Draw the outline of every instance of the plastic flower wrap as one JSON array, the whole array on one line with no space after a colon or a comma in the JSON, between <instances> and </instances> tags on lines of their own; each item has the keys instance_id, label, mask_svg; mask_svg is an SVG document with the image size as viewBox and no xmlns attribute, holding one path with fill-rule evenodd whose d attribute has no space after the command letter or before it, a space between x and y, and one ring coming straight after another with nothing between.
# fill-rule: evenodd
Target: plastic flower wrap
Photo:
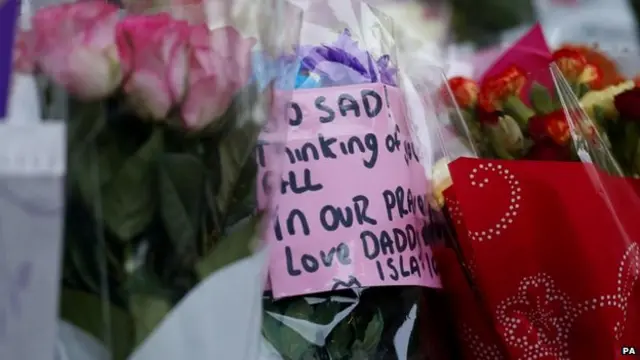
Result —
<instances>
[{"instance_id":1,"label":"plastic flower wrap","mask_svg":"<svg viewBox=\"0 0 640 360\"><path fill-rule=\"evenodd\" d=\"M202 19L181 20L182 7L177 6L127 13L103 1L82 1L38 9L31 19L31 29L21 34L20 62L32 61L34 72L45 86L41 99L48 104L51 89L60 88L67 90L68 161L66 221L60 316L65 321L102 341L113 359L153 358L157 352L168 358L191 357L190 352L225 358L222 347L210 346L209 334L228 328L220 314L233 313L239 309L219 309L234 292L216 275L239 264L247 264L262 247L259 239L263 226L274 213L273 198L263 191L272 178L260 178L254 151L263 136L275 144L283 142L286 133L277 129L284 117L277 104L287 101L272 92L274 77L259 85L253 78L252 53L258 51L277 53L283 44L273 40L282 30L272 1L255 2L254 18L242 14L253 28L242 28L230 1L214 1L198 8ZM259 301L262 272L259 262L244 274L249 279L237 288L240 294L254 293ZM225 331L230 336L250 338L246 331L257 334L258 326L250 319L238 319L237 329L249 328L241 333ZM274 145L263 157L277 162L277 149ZM287 19L289 35L299 22L299 16ZM244 352L246 344L228 350L225 354ZM252 304L253 299L235 299L237 304ZM279 178L278 166L272 166L273 179ZM228 11L208 12L210 6ZM191 343L190 349L176 344ZM174 330L182 336L170 336Z\"/></svg>"},{"instance_id":2,"label":"plastic flower wrap","mask_svg":"<svg viewBox=\"0 0 640 360\"><path fill-rule=\"evenodd\" d=\"M445 315L439 293L438 270L432 261L430 246L439 240L438 221L430 210L426 194L427 180L424 164L412 136L414 118L408 106L409 99L400 84L404 81L393 46L387 40L399 40L393 28L382 26L381 15L361 2L317 2L305 15L301 43L289 60L296 78L293 89L288 111L289 125L278 214L272 225L269 274L270 289L265 295L263 320L264 358L295 360L310 359L405 359L421 358L446 359L450 347L440 326ZM342 20L350 18L362 19L360 24ZM317 42L309 43L304 38L315 38Z\"/></svg>"},{"instance_id":3,"label":"plastic flower wrap","mask_svg":"<svg viewBox=\"0 0 640 360\"><path fill-rule=\"evenodd\" d=\"M602 122L595 121L593 116L594 106L601 112L614 113L613 99L615 95L634 85L630 82L617 82L611 86L610 74L605 77L605 73L597 62L588 59L584 52L569 46L550 52L539 30L534 29L500 59L498 63L478 82L471 79L458 77L449 79L446 86L441 89L443 98L452 111L452 124L458 134L472 142L481 157L507 159L555 160L579 160L578 151L574 143L576 135L591 140L594 147L601 139L606 145L608 141ZM561 91L565 91L568 100L562 101ZM533 38L537 38L540 45L537 49ZM577 123L572 125L570 117ZM616 172L617 165L611 164ZM580 104L572 101L580 99Z\"/></svg>"},{"instance_id":4,"label":"plastic flower wrap","mask_svg":"<svg viewBox=\"0 0 640 360\"><path fill-rule=\"evenodd\" d=\"M500 58L477 83L469 79L449 79L444 87L455 131L465 138L478 157L465 158L451 152L444 141L440 141L443 157L431 171L444 174L434 185L434 192L455 236L451 242L434 248L444 288L450 297L464 359L494 358L499 359L543 358L556 359L617 359L623 347L640 335L638 301L640 273L639 228L633 214L640 211L639 184L635 179L622 177L625 167L614 158L604 126L589 117L585 99L596 94L602 99L609 98L622 109L621 95L629 85L622 82L607 83L601 68L570 46L550 52L537 25Z\"/></svg>"}]
</instances>

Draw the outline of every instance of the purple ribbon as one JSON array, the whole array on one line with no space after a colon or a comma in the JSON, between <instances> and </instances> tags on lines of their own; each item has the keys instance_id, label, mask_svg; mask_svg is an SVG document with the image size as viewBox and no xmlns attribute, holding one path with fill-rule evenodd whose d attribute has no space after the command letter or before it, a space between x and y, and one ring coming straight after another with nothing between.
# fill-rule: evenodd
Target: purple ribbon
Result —
<instances>
[{"instance_id":1,"label":"purple ribbon","mask_svg":"<svg viewBox=\"0 0 640 360\"><path fill-rule=\"evenodd\" d=\"M0 55L0 83L0 120L6 117L10 90L11 66L12 67L14 39L19 7L19 0L0 0Z\"/></svg>"}]
</instances>

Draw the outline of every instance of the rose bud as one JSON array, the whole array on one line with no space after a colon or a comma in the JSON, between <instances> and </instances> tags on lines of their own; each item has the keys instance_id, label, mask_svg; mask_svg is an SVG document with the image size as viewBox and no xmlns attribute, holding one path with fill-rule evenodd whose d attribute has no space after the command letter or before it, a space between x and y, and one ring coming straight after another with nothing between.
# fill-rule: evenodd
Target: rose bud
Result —
<instances>
[{"instance_id":1,"label":"rose bud","mask_svg":"<svg viewBox=\"0 0 640 360\"><path fill-rule=\"evenodd\" d=\"M473 80L463 77L457 77L450 78L447 82L453 96L453 99L461 108L466 109L474 107L478 98L479 89L477 84ZM450 101L451 97L447 88L445 86L442 90L443 94L443 98L447 103L448 106L452 107L455 105Z\"/></svg>"},{"instance_id":2,"label":"rose bud","mask_svg":"<svg viewBox=\"0 0 640 360\"><path fill-rule=\"evenodd\" d=\"M621 118L625 120L630 121L640 122L640 87L637 86L619 94L614 97L614 105L619 114Z\"/></svg>"},{"instance_id":3,"label":"rose bud","mask_svg":"<svg viewBox=\"0 0 640 360\"><path fill-rule=\"evenodd\" d=\"M524 149L524 136L517 122L509 115L497 113L493 113L483 115L483 128L495 153L499 158L506 159L516 159L520 157Z\"/></svg>"},{"instance_id":4,"label":"rose bud","mask_svg":"<svg viewBox=\"0 0 640 360\"><path fill-rule=\"evenodd\" d=\"M167 14L139 15L126 17L118 26L116 36L120 57L127 76L124 86L124 92L129 96L140 116L150 117L157 120L164 119L172 107L177 106L184 96L186 88L187 74L187 52L189 28L186 22L176 20Z\"/></svg>"},{"instance_id":5,"label":"rose bud","mask_svg":"<svg viewBox=\"0 0 640 360\"><path fill-rule=\"evenodd\" d=\"M182 119L186 128L199 130L205 128L225 112L230 105L234 96L248 83L251 73L251 51L256 42L254 38L245 38L234 28L229 26L210 30L204 25L190 27L190 44L188 76L188 88L186 96L181 108Z\"/></svg>"},{"instance_id":6,"label":"rose bud","mask_svg":"<svg viewBox=\"0 0 640 360\"><path fill-rule=\"evenodd\" d=\"M524 104L520 98L521 91L526 83L527 79L524 72L516 66L511 66L499 75L486 79L481 86L478 98L478 106L486 113L492 113L496 111L503 111L511 116L522 127L526 126L529 117L534 115L534 111Z\"/></svg>"},{"instance_id":7,"label":"rose bud","mask_svg":"<svg viewBox=\"0 0 640 360\"><path fill-rule=\"evenodd\" d=\"M206 5L204 0L122 0L122 4L129 14L150 14L162 12L170 12L173 18L187 21L191 24L204 24L207 20L207 12Z\"/></svg>"},{"instance_id":8,"label":"rose bud","mask_svg":"<svg viewBox=\"0 0 640 360\"><path fill-rule=\"evenodd\" d=\"M64 87L74 95L85 100L99 99L109 95L120 85L122 78L115 45L115 30L119 17L119 8L102 1L82 1L74 3L45 7L36 12L32 20L35 45L33 54L38 69Z\"/></svg>"}]
</instances>

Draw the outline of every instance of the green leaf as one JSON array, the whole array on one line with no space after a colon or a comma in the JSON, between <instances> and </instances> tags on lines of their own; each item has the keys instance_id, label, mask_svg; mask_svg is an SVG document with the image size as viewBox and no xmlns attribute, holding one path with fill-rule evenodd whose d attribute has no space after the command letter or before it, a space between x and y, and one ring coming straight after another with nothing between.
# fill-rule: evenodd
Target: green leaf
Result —
<instances>
[{"instance_id":1,"label":"green leaf","mask_svg":"<svg viewBox=\"0 0 640 360\"><path fill-rule=\"evenodd\" d=\"M590 89L588 85L584 83L580 83L578 88L578 92L576 95L578 99L579 99L590 91Z\"/></svg>"},{"instance_id":2,"label":"green leaf","mask_svg":"<svg viewBox=\"0 0 640 360\"><path fill-rule=\"evenodd\" d=\"M253 243L258 233L262 215L257 215L251 217L241 224L218 242L209 255L197 263L196 270L200 278L204 279L214 272L236 261L251 255Z\"/></svg>"},{"instance_id":3,"label":"green leaf","mask_svg":"<svg viewBox=\"0 0 640 360\"><path fill-rule=\"evenodd\" d=\"M362 341L358 340L356 340L353 344L351 348L351 355L350 360L366 360L370 359L371 355L364 349L364 345Z\"/></svg>"},{"instance_id":4,"label":"green leaf","mask_svg":"<svg viewBox=\"0 0 640 360\"><path fill-rule=\"evenodd\" d=\"M517 96L510 96L504 101L503 105L505 113L509 115L514 118L519 125L521 129L526 130L528 127L528 122L531 117L535 115L534 111L530 108Z\"/></svg>"},{"instance_id":5,"label":"green leaf","mask_svg":"<svg viewBox=\"0 0 640 360\"><path fill-rule=\"evenodd\" d=\"M204 164L195 156L187 154L165 154L160 157L159 164L160 212L167 231L176 251L176 256L181 257L195 255L197 248L200 215L201 215L204 203L203 193L206 171Z\"/></svg>"},{"instance_id":6,"label":"green leaf","mask_svg":"<svg viewBox=\"0 0 640 360\"><path fill-rule=\"evenodd\" d=\"M154 215L157 198L154 189L157 159L163 148L163 133L161 129L156 129L147 141L132 155L124 162L119 170L109 183L105 185L102 195L102 214L97 218L102 218L109 229L122 241L128 241L139 234L149 225Z\"/></svg>"},{"instance_id":7,"label":"green leaf","mask_svg":"<svg viewBox=\"0 0 640 360\"><path fill-rule=\"evenodd\" d=\"M594 119L592 119L594 122L600 126L604 125L606 120L605 113L604 109L600 106L598 105L594 105L593 108Z\"/></svg>"},{"instance_id":8,"label":"green leaf","mask_svg":"<svg viewBox=\"0 0 640 360\"><path fill-rule=\"evenodd\" d=\"M332 359L346 359L350 354L350 345L353 340L354 336L353 330L351 326L348 321L344 320L337 325L333 330L331 334L331 339L327 345L327 349Z\"/></svg>"},{"instance_id":9,"label":"green leaf","mask_svg":"<svg viewBox=\"0 0 640 360\"><path fill-rule=\"evenodd\" d=\"M241 128L235 128L229 131L220 141L218 145L218 168L213 170L220 175L220 181L216 193L216 201L219 209L225 218L229 216L234 205L242 202L246 199L247 194L255 190L255 179L257 171L257 166L253 156L254 150L261 127L252 122L249 122Z\"/></svg>"},{"instance_id":10,"label":"green leaf","mask_svg":"<svg viewBox=\"0 0 640 360\"><path fill-rule=\"evenodd\" d=\"M94 142L97 137L102 133L106 125L106 116L107 112L102 101L92 102L88 102L74 101L72 98L69 103L69 110L67 126L67 141L70 154L78 154L82 151L85 151L88 145Z\"/></svg>"},{"instance_id":11,"label":"green leaf","mask_svg":"<svg viewBox=\"0 0 640 360\"><path fill-rule=\"evenodd\" d=\"M149 296L140 294L136 294L131 296L129 303L130 310L133 320L135 331L135 342L136 346L140 345L154 330L171 310L171 304L166 300L162 298Z\"/></svg>"},{"instance_id":12,"label":"green leaf","mask_svg":"<svg viewBox=\"0 0 640 360\"><path fill-rule=\"evenodd\" d=\"M291 360L302 360L304 355L310 351L314 346L297 332L286 325L281 323L271 315L269 313L263 312L262 333L265 338L281 355L284 359Z\"/></svg>"},{"instance_id":13,"label":"green leaf","mask_svg":"<svg viewBox=\"0 0 640 360\"><path fill-rule=\"evenodd\" d=\"M323 325L327 325L334 321L337 314L341 311L342 307L341 303L329 300L315 305L313 313L311 317L313 323L315 323Z\"/></svg>"},{"instance_id":14,"label":"green leaf","mask_svg":"<svg viewBox=\"0 0 640 360\"><path fill-rule=\"evenodd\" d=\"M377 311L373 318L369 323L365 331L364 337L361 344L363 350L370 352L374 351L378 347L384 328L384 321L381 312Z\"/></svg>"},{"instance_id":15,"label":"green leaf","mask_svg":"<svg viewBox=\"0 0 640 360\"><path fill-rule=\"evenodd\" d=\"M548 114L554 110L552 98L547 88L535 81L532 85L530 93L530 102L536 113L541 114Z\"/></svg>"},{"instance_id":16,"label":"green leaf","mask_svg":"<svg viewBox=\"0 0 640 360\"><path fill-rule=\"evenodd\" d=\"M284 315L287 317L295 319L309 320L309 317L313 314L314 310L313 308L304 298L294 300L288 307Z\"/></svg>"},{"instance_id":17,"label":"green leaf","mask_svg":"<svg viewBox=\"0 0 640 360\"><path fill-rule=\"evenodd\" d=\"M80 328L103 342L106 347L110 349L114 360L125 360L134 348L134 335L132 319L126 312L119 308L111 305L109 301L92 294L67 289L63 289L60 298L60 317L64 320Z\"/></svg>"}]
</instances>

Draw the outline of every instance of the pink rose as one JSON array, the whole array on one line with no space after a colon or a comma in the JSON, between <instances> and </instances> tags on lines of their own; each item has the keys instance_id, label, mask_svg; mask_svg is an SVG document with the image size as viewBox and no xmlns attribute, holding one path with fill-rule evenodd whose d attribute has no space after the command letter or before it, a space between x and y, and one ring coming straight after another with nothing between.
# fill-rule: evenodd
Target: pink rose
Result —
<instances>
[{"instance_id":1,"label":"pink rose","mask_svg":"<svg viewBox=\"0 0 640 360\"><path fill-rule=\"evenodd\" d=\"M124 91L136 105L136 109L141 111L140 115L149 116L155 119L162 119L166 117L171 108L179 104L183 98L186 86L187 64L187 54L189 27L186 22L176 20L167 14L147 15L130 16L124 19L118 26L116 35L119 55L126 75Z\"/></svg>"},{"instance_id":2,"label":"pink rose","mask_svg":"<svg viewBox=\"0 0 640 360\"><path fill-rule=\"evenodd\" d=\"M173 18L187 21L193 24L201 24L207 22L207 13L204 7L204 0L123 0L123 3L127 11L132 14L151 14L163 12L170 13Z\"/></svg>"},{"instance_id":3,"label":"pink rose","mask_svg":"<svg viewBox=\"0 0 640 360\"><path fill-rule=\"evenodd\" d=\"M205 25L191 27L188 82L188 89L181 110L183 120L187 128L200 129L206 126L224 113L229 106L235 94L246 85L251 74L251 50L256 41L252 38L244 38L235 28L228 26L210 31Z\"/></svg>"},{"instance_id":4,"label":"pink rose","mask_svg":"<svg viewBox=\"0 0 640 360\"><path fill-rule=\"evenodd\" d=\"M42 8L34 16L32 22L33 26L31 34L34 42L33 54L37 68L66 88L76 96L87 100L105 97L114 91L120 84L122 79L115 48L115 30L119 15L119 8L99 0L94 1L89 0Z\"/></svg>"}]
</instances>

